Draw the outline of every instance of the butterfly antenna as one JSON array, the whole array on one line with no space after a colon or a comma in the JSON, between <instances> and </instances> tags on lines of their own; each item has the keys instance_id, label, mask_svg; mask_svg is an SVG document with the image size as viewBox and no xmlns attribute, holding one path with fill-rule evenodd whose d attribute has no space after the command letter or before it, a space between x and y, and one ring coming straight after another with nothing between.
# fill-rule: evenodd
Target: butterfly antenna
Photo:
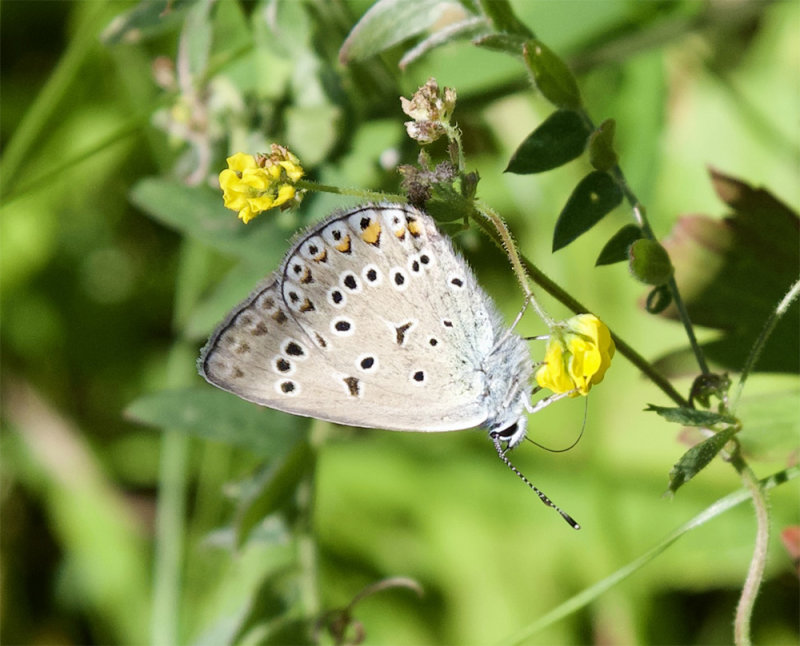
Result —
<instances>
[{"instance_id":1,"label":"butterfly antenna","mask_svg":"<svg viewBox=\"0 0 800 646\"><path fill-rule=\"evenodd\" d=\"M491 437L498 455L505 465L533 490L544 504L558 512L567 523L574 529L580 529L580 525L569 515L551 501L546 495L527 479L525 475L514 466L506 455L506 453L500 445L500 434L492 434Z\"/></svg>"},{"instance_id":2,"label":"butterfly antenna","mask_svg":"<svg viewBox=\"0 0 800 646\"><path fill-rule=\"evenodd\" d=\"M524 438L534 445L547 451L553 453L559 453L566 452L574 448L579 442L581 440L585 430L588 416L588 396L584 401L585 406L582 426L579 435L573 442L573 443L566 447L561 449L554 449L543 445L532 439L528 435Z\"/></svg>"}]
</instances>

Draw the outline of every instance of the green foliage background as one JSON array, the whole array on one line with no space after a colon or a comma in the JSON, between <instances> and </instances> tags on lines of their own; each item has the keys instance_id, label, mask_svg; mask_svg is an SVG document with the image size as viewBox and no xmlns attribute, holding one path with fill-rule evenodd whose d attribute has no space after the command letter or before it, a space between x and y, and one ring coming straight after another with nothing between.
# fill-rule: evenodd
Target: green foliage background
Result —
<instances>
[{"instance_id":1,"label":"green foliage background","mask_svg":"<svg viewBox=\"0 0 800 646\"><path fill-rule=\"evenodd\" d=\"M112 21L133 2L8 2L2 3L2 193L0 284L2 288L2 643L227 643L279 643L309 611L344 607L362 587L389 576L412 576L426 589L422 599L406 589L384 591L355 607L370 644L504 643L547 611L630 562L740 483L730 467L718 459L670 500L662 498L671 466L685 450L673 427L643 408L670 402L620 357L590 398L585 433L577 448L558 455L524 446L513 454L516 465L584 526L575 533L547 510L497 461L484 432L421 435L345 429L258 409L214 391L194 374L194 357L213 324L275 267L295 230L352 199L311 195L297 212L264 217L245 228L223 212L218 192L182 182L200 163L181 131L200 104L158 88L151 73L156 56L176 57L181 27L198 5L142 4L141 27L115 42ZM628 220L622 208L566 249L551 254L553 224L571 189L590 168L584 159L536 177L502 174L515 148L553 109L534 93L517 60L460 41L435 50L401 72L396 65L403 48L344 68L337 60L340 45L369 2L218 2L194 30L196 81L217 103L207 127L213 176L229 152L263 150L273 141L288 145L320 182L396 191L395 163L413 163L417 149L405 137L398 96L408 96L430 76L459 92L455 118L463 130L469 168L480 172L479 196L506 218L523 252L649 359L686 345L680 325L646 314L636 305L644 292L621 265L593 268L601 245ZM800 5L793 3L608 2L511 2L518 16L576 70L587 107L598 120L615 117L620 162L662 238L682 213L726 213L709 184L707 164L766 189L797 209ZM754 520L745 503L687 535L629 579L524 643L729 643L731 618L752 552ZM753 634L759 644L797 643L797 577L777 533L798 521L797 486L791 483L770 492L773 528L766 582L755 608ZM759 477L782 468L797 445L797 420L795 375L755 375L741 410ZM282 506L236 548L233 528L286 454L314 472L313 525L301 526L302 501ZM503 255L474 229L456 236L482 283L511 321L522 300ZM582 425L583 403L570 400L531 418L531 436L548 447L571 445ZM312 433L314 457L298 456L294 438ZM177 400L141 398L166 388L183 389ZM526 335L546 332L530 314L520 325ZM169 420L162 431L135 424L130 418ZM544 298L553 316L566 317L565 307Z\"/></svg>"}]
</instances>

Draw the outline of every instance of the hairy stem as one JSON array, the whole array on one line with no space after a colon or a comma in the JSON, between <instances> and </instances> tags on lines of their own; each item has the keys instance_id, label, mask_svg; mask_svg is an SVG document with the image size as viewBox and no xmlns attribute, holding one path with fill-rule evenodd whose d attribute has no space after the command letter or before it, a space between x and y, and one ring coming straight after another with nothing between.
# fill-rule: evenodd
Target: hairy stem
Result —
<instances>
[{"instance_id":1,"label":"hairy stem","mask_svg":"<svg viewBox=\"0 0 800 646\"><path fill-rule=\"evenodd\" d=\"M751 646L751 618L757 595L762 582L765 569L769 536L769 518L768 503L761 484L741 457L737 446L736 450L732 458L732 462L739 472L746 487L750 491L756 515L756 536L753 554L737 607L734 622L734 641L737 646Z\"/></svg>"},{"instance_id":2,"label":"hairy stem","mask_svg":"<svg viewBox=\"0 0 800 646\"><path fill-rule=\"evenodd\" d=\"M745 383L747 378L755 366L767 340L773 331L778 322L782 317L800 293L800 278L792 286L773 312L767 320L758 338L753 346L742 370L730 407L731 412L733 412L739 401Z\"/></svg>"}]
</instances>

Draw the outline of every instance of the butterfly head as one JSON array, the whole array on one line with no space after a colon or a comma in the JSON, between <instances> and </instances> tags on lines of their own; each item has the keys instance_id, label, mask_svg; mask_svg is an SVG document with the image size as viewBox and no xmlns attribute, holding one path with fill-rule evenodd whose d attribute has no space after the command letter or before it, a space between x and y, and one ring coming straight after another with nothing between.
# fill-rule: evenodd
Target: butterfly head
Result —
<instances>
[{"instance_id":1,"label":"butterfly head","mask_svg":"<svg viewBox=\"0 0 800 646\"><path fill-rule=\"evenodd\" d=\"M527 428L527 417L523 414L517 417L499 422L489 429L490 437L495 438L505 443L507 451L512 449L524 440Z\"/></svg>"}]
</instances>

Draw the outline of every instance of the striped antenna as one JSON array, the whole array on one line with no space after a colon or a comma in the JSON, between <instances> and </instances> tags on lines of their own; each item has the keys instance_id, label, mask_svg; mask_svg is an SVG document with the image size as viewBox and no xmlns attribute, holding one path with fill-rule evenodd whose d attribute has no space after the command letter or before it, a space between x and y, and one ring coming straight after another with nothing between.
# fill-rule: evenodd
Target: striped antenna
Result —
<instances>
[{"instance_id":1,"label":"striped antenna","mask_svg":"<svg viewBox=\"0 0 800 646\"><path fill-rule=\"evenodd\" d=\"M580 525L568 514L556 505L540 490L527 479L511 462L502 448L500 443L502 437L500 432L492 432L490 435L498 455L505 465L533 490L544 504L556 510L573 529L580 529Z\"/></svg>"}]
</instances>

